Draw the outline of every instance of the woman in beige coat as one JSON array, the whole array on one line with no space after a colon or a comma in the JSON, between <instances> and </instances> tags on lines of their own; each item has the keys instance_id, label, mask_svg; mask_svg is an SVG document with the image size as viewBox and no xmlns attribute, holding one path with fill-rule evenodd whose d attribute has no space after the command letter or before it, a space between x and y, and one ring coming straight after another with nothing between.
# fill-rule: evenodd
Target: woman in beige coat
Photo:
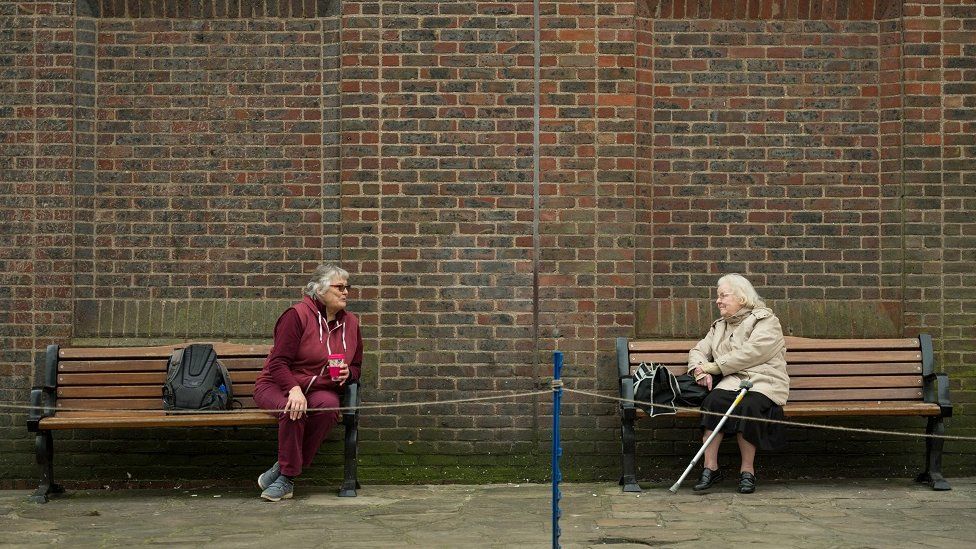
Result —
<instances>
[{"instance_id":1,"label":"woman in beige coat","mask_svg":"<svg viewBox=\"0 0 976 549\"><path fill-rule=\"evenodd\" d=\"M789 391L789 379L786 367L786 346L779 320L766 305L748 280L737 274L729 274L720 278L717 285L717 304L721 317L712 324L708 333L689 353L688 370L699 384L711 390L702 405L702 409L720 415L704 415L701 424L704 431L703 441L709 437L736 397L741 380L749 380L753 385L733 414L743 416L776 419L783 419L782 405L786 403ZM725 478L718 465L719 444L726 433L736 435L741 457L738 492L753 493L756 486L754 459L757 449L776 450L786 445L783 425L729 418L704 454L704 466L699 483L694 486L695 491L705 490Z\"/></svg>"}]
</instances>

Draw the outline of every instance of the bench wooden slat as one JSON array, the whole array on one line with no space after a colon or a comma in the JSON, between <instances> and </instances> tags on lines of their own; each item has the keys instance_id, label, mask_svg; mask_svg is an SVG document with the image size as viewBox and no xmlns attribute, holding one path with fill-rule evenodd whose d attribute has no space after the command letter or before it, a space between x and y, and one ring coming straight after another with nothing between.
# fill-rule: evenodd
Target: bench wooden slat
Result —
<instances>
[{"instance_id":1,"label":"bench wooden slat","mask_svg":"<svg viewBox=\"0 0 976 549\"><path fill-rule=\"evenodd\" d=\"M150 360L146 359L144 360L95 360L73 361L58 361L58 373L91 372L130 372L153 371L165 371L167 366L167 359L158 359Z\"/></svg>"},{"instance_id":2,"label":"bench wooden slat","mask_svg":"<svg viewBox=\"0 0 976 549\"><path fill-rule=\"evenodd\" d=\"M168 358L156 358L152 359L104 360L64 361L58 362L58 371L63 373L86 372L128 372L151 371L165 371L168 363ZM238 370L258 370L263 368L265 357L241 358L229 358L219 357L221 363L231 371Z\"/></svg>"},{"instance_id":3,"label":"bench wooden slat","mask_svg":"<svg viewBox=\"0 0 976 549\"><path fill-rule=\"evenodd\" d=\"M873 349L904 350L919 349L919 340L915 338L873 339L824 339L802 338L788 336L785 338L787 350L869 350Z\"/></svg>"},{"instance_id":4,"label":"bench wooden slat","mask_svg":"<svg viewBox=\"0 0 976 549\"><path fill-rule=\"evenodd\" d=\"M186 344L149 347L122 347L100 348L93 347L85 348L60 348L58 355L60 359L141 358L169 357L175 349L184 348ZM212 344L218 356L232 357L237 356L266 356L270 351L271 345L246 345L217 342Z\"/></svg>"},{"instance_id":5,"label":"bench wooden slat","mask_svg":"<svg viewBox=\"0 0 976 549\"><path fill-rule=\"evenodd\" d=\"M809 364L787 365L787 371L791 378L806 376L850 376L873 375L906 375L922 373L922 364L906 362L905 363L843 364ZM682 363L681 365L666 365L667 369L675 376L686 373L687 367Z\"/></svg>"},{"instance_id":6,"label":"bench wooden slat","mask_svg":"<svg viewBox=\"0 0 976 549\"><path fill-rule=\"evenodd\" d=\"M202 415L192 414L166 415L164 413L154 414L127 415L122 413L81 416L67 412L63 412L54 417L42 419L40 423L42 429L51 430L82 428L132 428L155 427L207 427L261 425L275 424L278 420L271 414L255 411L245 411L231 413Z\"/></svg>"},{"instance_id":7,"label":"bench wooden slat","mask_svg":"<svg viewBox=\"0 0 976 549\"><path fill-rule=\"evenodd\" d=\"M159 398L126 398L82 399L65 398L57 400L56 408L70 408L116 410L145 410L162 409L161 393ZM257 408L252 397L234 397L245 409Z\"/></svg>"},{"instance_id":8,"label":"bench wooden slat","mask_svg":"<svg viewBox=\"0 0 976 549\"><path fill-rule=\"evenodd\" d=\"M57 378L58 385L103 385L107 386L122 385L154 384L160 389L164 383L166 378L165 370L155 372L123 373L81 373L59 374ZM235 385L239 382L251 382L255 381L260 372L256 370L249 371L234 371L231 375L231 380Z\"/></svg>"},{"instance_id":9,"label":"bench wooden slat","mask_svg":"<svg viewBox=\"0 0 976 549\"><path fill-rule=\"evenodd\" d=\"M165 380L166 375L164 371L157 372L125 373L64 374L58 375L58 385L122 385L145 384L153 384L161 388Z\"/></svg>"},{"instance_id":10,"label":"bench wooden slat","mask_svg":"<svg viewBox=\"0 0 976 549\"><path fill-rule=\"evenodd\" d=\"M789 418L810 417L838 417L877 416L936 416L940 414L939 406L933 403L894 401L861 401L839 402L814 402L788 403L783 407L785 416ZM686 411L682 410L671 417L688 418L695 418L701 415L698 411ZM642 409L637 409L636 413L639 418L644 418L648 415Z\"/></svg>"},{"instance_id":11,"label":"bench wooden slat","mask_svg":"<svg viewBox=\"0 0 976 549\"><path fill-rule=\"evenodd\" d=\"M826 363L848 363L853 362L864 363L921 361L922 357L920 351L851 351L847 352L841 351L816 351L792 352L788 350L786 357L787 363L797 364L802 363L815 363L819 362Z\"/></svg>"},{"instance_id":12,"label":"bench wooden slat","mask_svg":"<svg viewBox=\"0 0 976 549\"><path fill-rule=\"evenodd\" d=\"M161 398L161 387L157 385L98 385L94 386L74 386L58 387L57 393L59 398L123 398L134 397ZM235 383L233 387L235 400L244 397L252 397L254 393L254 384Z\"/></svg>"},{"instance_id":13,"label":"bench wooden slat","mask_svg":"<svg viewBox=\"0 0 976 549\"><path fill-rule=\"evenodd\" d=\"M831 364L812 363L808 364L787 364L787 371L790 376L817 375L880 375L903 374L922 374L922 362L891 362L889 363L877 363L861 364L855 363L839 364L835 363Z\"/></svg>"},{"instance_id":14,"label":"bench wooden slat","mask_svg":"<svg viewBox=\"0 0 976 549\"><path fill-rule=\"evenodd\" d=\"M881 349L917 349L920 341L916 338L878 339L813 339L788 336L785 337L787 350L858 350ZM685 340L655 341L634 341L628 342L629 352L680 351L688 352L699 340Z\"/></svg>"},{"instance_id":15,"label":"bench wooden slat","mask_svg":"<svg viewBox=\"0 0 976 549\"><path fill-rule=\"evenodd\" d=\"M816 401L891 400L921 400L923 395L920 387L912 388L864 389L806 389L790 390L789 402Z\"/></svg>"},{"instance_id":16,"label":"bench wooden slat","mask_svg":"<svg viewBox=\"0 0 976 549\"><path fill-rule=\"evenodd\" d=\"M631 365L637 365L641 363L675 364L683 364L687 365L688 361L688 349L678 352L632 352L629 356Z\"/></svg>"},{"instance_id":17,"label":"bench wooden slat","mask_svg":"<svg viewBox=\"0 0 976 549\"><path fill-rule=\"evenodd\" d=\"M827 377L823 376L809 377L796 376L790 379L790 391L804 389L887 388L913 388L918 389L922 384L922 376L845 376Z\"/></svg>"},{"instance_id":18,"label":"bench wooden slat","mask_svg":"<svg viewBox=\"0 0 976 549\"><path fill-rule=\"evenodd\" d=\"M267 356L239 358L227 358L217 355L220 361L229 371L240 370L259 370L263 368Z\"/></svg>"},{"instance_id":19,"label":"bench wooden slat","mask_svg":"<svg viewBox=\"0 0 976 549\"><path fill-rule=\"evenodd\" d=\"M917 351L852 351L848 352L838 351L812 351L796 352L788 350L786 356L787 364L816 363L841 363L858 362L865 363L921 361L921 353ZM688 350L681 352L631 352L628 359L632 365L651 362L665 364L687 364L688 356Z\"/></svg>"},{"instance_id":20,"label":"bench wooden slat","mask_svg":"<svg viewBox=\"0 0 976 549\"><path fill-rule=\"evenodd\" d=\"M850 416L916 416L937 416L942 412L937 404L918 401L911 402L901 401L862 401L840 402L814 402L788 403L784 406L784 413L789 417Z\"/></svg>"}]
</instances>

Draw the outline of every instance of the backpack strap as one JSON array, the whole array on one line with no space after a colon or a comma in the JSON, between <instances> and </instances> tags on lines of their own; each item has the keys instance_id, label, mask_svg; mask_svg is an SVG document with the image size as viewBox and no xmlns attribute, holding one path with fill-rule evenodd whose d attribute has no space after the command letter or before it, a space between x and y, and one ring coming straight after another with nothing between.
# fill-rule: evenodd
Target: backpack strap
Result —
<instances>
[{"instance_id":1,"label":"backpack strap","mask_svg":"<svg viewBox=\"0 0 976 549\"><path fill-rule=\"evenodd\" d=\"M227 405L227 409L231 409L234 401L233 393L232 380L228 370L219 360L219 355L218 357L215 352L215 360L217 367L218 367L223 378L228 398Z\"/></svg>"},{"instance_id":2,"label":"backpack strap","mask_svg":"<svg viewBox=\"0 0 976 549\"><path fill-rule=\"evenodd\" d=\"M170 356L167 368L168 375L174 368L178 368L179 365L182 361L185 348L181 348L174 351Z\"/></svg>"}]
</instances>

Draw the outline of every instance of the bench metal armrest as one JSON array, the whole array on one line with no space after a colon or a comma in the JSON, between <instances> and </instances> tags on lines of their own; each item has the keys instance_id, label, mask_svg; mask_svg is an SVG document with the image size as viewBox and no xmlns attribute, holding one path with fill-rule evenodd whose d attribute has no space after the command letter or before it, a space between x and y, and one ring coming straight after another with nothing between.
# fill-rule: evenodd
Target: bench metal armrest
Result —
<instances>
[{"instance_id":1,"label":"bench metal armrest","mask_svg":"<svg viewBox=\"0 0 976 549\"><path fill-rule=\"evenodd\" d=\"M624 337L617 337L616 343L619 391L621 400L619 404L622 417L625 419L634 419L636 416L636 409L633 402L635 392L634 379L630 371L629 356L628 339Z\"/></svg>"},{"instance_id":2,"label":"bench metal armrest","mask_svg":"<svg viewBox=\"0 0 976 549\"><path fill-rule=\"evenodd\" d=\"M633 377L629 376L619 380L619 389L621 401L620 402L620 410L623 417L628 418L632 418L636 417L636 408L634 402L635 390Z\"/></svg>"},{"instance_id":3,"label":"bench metal armrest","mask_svg":"<svg viewBox=\"0 0 976 549\"><path fill-rule=\"evenodd\" d=\"M353 407L356 409L348 410L343 410L343 416L357 416L359 412L358 407L360 404L359 385L358 381L346 383L341 403L344 408Z\"/></svg>"},{"instance_id":4,"label":"bench metal armrest","mask_svg":"<svg viewBox=\"0 0 976 549\"><path fill-rule=\"evenodd\" d=\"M43 385L33 387L29 397L29 406L27 424L28 432L39 432L39 421L44 418L54 416L57 397L57 367L59 355L59 345L50 345L46 348L44 369L42 373L43 377Z\"/></svg>"},{"instance_id":5,"label":"bench metal armrest","mask_svg":"<svg viewBox=\"0 0 976 549\"><path fill-rule=\"evenodd\" d=\"M923 333L919 334L920 350L922 355L923 393L923 401L929 403L934 403L939 405L942 417L952 417L952 406L950 401L948 377L945 373L935 372L934 348L931 335Z\"/></svg>"},{"instance_id":6,"label":"bench metal armrest","mask_svg":"<svg viewBox=\"0 0 976 549\"><path fill-rule=\"evenodd\" d=\"M942 417L951 417L953 408L950 400L948 375L944 373L929 373L923 377L923 400L928 403L934 403L939 405Z\"/></svg>"},{"instance_id":7,"label":"bench metal armrest","mask_svg":"<svg viewBox=\"0 0 976 549\"><path fill-rule=\"evenodd\" d=\"M617 365L618 369L618 378L622 379L627 377L631 377L629 362L629 358L628 339L624 337L617 337L616 340Z\"/></svg>"},{"instance_id":8,"label":"bench metal armrest","mask_svg":"<svg viewBox=\"0 0 976 549\"><path fill-rule=\"evenodd\" d=\"M27 416L27 427L29 432L38 432L40 419L55 416L56 388L49 386L42 386L40 387L33 387L30 394L28 403L30 407Z\"/></svg>"}]
</instances>

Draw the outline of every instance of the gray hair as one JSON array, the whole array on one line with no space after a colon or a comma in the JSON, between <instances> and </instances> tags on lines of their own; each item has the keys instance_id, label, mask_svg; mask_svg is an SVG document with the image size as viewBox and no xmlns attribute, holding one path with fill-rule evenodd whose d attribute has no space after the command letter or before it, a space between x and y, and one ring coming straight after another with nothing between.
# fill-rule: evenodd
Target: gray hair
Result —
<instances>
[{"instance_id":1,"label":"gray hair","mask_svg":"<svg viewBox=\"0 0 976 549\"><path fill-rule=\"evenodd\" d=\"M310 281L306 284L303 290L303 294L313 298L319 293L325 290L336 279L341 279L348 280L349 276L348 272L337 265L332 263L327 263L317 267L312 276Z\"/></svg>"},{"instance_id":2,"label":"gray hair","mask_svg":"<svg viewBox=\"0 0 976 549\"><path fill-rule=\"evenodd\" d=\"M750 282L740 274L732 273L722 276L717 282L716 287L724 285L728 285L731 291L745 307L751 308L766 307L766 304Z\"/></svg>"}]
</instances>

